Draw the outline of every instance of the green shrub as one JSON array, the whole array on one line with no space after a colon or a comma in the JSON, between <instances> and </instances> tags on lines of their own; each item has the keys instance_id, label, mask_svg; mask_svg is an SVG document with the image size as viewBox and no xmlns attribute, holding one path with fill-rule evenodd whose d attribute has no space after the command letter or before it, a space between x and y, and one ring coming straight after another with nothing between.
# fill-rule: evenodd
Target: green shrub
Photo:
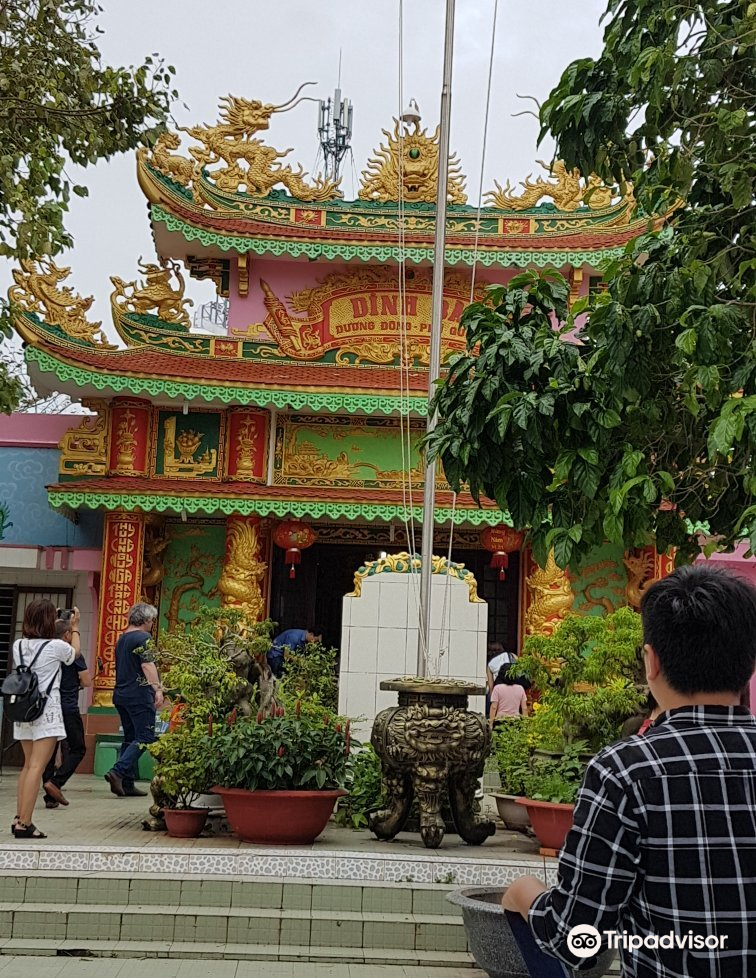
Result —
<instances>
[{"instance_id":1,"label":"green shrub","mask_svg":"<svg viewBox=\"0 0 756 978\"><path fill-rule=\"evenodd\" d=\"M348 724L319 707L303 701L293 709L274 708L266 715L259 711L256 717L229 717L225 723L215 724L212 733L208 733L206 742L215 784L228 788L280 790L307 790L340 788L344 786L350 761L350 740Z\"/></svg>"},{"instance_id":2,"label":"green shrub","mask_svg":"<svg viewBox=\"0 0 756 978\"><path fill-rule=\"evenodd\" d=\"M576 742L567 746L561 755L553 758L538 756L531 757L528 771L524 779L524 794L531 799L555 803L574 804L580 786L582 782L585 766L583 755L587 747L586 742Z\"/></svg>"},{"instance_id":3,"label":"green shrub","mask_svg":"<svg viewBox=\"0 0 756 978\"><path fill-rule=\"evenodd\" d=\"M641 617L629 608L623 608L607 616L567 616L559 628L550 636L531 636L526 641L523 653L514 667L518 674L528 676L541 693L541 707L549 712L538 719L547 734L546 726L555 717L561 718L561 738L566 745L579 740L587 741L591 750L597 751L618 738L623 721L638 713L646 699L645 679L639 652L642 641ZM560 749L550 742L547 749Z\"/></svg>"},{"instance_id":4,"label":"green shrub","mask_svg":"<svg viewBox=\"0 0 756 978\"><path fill-rule=\"evenodd\" d=\"M368 813L385 805L385 796L382 789L382 777L380 760L370 744L353 753L345 787L349 791L349 795L340 799L335 818L336 823L357 829L368 826Z\"/></svg>"},{"instance_id":5,"label":"green shrub","mask_svg":"<svg viewBox=\"0 0 756 978\"><path fill-rule=\"evenodd\" d=\"M205 727L185 722L163 734L154 742L148 745L148 751L157 761L162 790L173 802L174 808L190 808L199 795L209 793L215 782L210 753L207 748L207 732Z\"/></svg>"},{"instance_id":6,"label":"green shrub","mask_svg":"<svg viewBox=\"0 0 756 978\"><path fill-rule=\"evenodd\" d=\"M338 651L332 648L328 649L318 642L308 642L301 651L286 653L284 675L278 684L283 697L293 701L306 698L313 700L332 712L338 710L338 681L336 661Z\"/></svg>"},{"instance_id":7,"label":"green shrub","mask_svg":"<svg viewBox=\"0 0 756 978\"><path fill-rule=\"evenodd\" d=\"M493 752L498 768L502 792L521 797L525 792L525 780L529 772L530 747L528 737L528 729L532 722L529 717L508 717L496 724L493 735Z\"/></svg>"}]
</instances>

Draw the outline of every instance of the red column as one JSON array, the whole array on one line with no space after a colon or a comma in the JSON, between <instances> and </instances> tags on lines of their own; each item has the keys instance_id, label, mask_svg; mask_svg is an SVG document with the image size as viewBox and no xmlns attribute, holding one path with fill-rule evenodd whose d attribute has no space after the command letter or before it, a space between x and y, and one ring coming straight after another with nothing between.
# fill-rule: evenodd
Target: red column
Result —
<instances>
[{"instance_id":1,"label":"red column","mask_svg":"<svg viewBox=\"0 0 756 978\"><path fill-rule=\"evenodd\" d=\"M94 680L93 706L112 707L112 695L115 684L115 644L121 632L126 625L128 612L132 605L140 601L144 545L145 519L143 515L116 511L105 516L100 597L98 637L98 658L102 665Z\"/></svg>"}]
</instances>

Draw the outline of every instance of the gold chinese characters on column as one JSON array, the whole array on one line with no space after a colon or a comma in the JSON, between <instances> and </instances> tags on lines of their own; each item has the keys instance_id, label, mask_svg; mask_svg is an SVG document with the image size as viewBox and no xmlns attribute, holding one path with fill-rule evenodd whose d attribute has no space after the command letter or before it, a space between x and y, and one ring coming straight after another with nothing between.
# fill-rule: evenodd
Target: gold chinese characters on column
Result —
<instances>
[{"instance_id":1,"label":"gold chinese characters on column","mask_svg":"<svg viewBox=\"0 0 756 978\"><path fill-rule=\"evenodd\" d=\"M117 513L106 514L103 549L98 650L98 659L101 664L94 683L93 707L111 707L113 690L115 685L115 646L121 631L126 627L129 609L140 600L144 544L144 517L135 514Z\"/></svg>"}]
</instances>

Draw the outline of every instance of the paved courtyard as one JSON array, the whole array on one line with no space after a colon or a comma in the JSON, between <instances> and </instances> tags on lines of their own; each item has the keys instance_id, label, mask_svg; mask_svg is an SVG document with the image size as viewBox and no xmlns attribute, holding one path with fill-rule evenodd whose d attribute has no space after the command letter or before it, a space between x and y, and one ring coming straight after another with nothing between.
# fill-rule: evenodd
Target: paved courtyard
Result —
<instances>
[{"instance_id":1,"label":"paved courtyard","mask_svg":"<svg viewBox=\"0 0 756 978\"><path fill-rule=\"evenodd\" d=\"M229 834L212 834L214 825L198 840L173 839L162 833L147 833L140 826L146 815L150 798L118 798L112 795L104 779L89 775L76 775L64 789L70 806L47 811L40 797L34 816L35 824L49 836L42 844L46 846L72 846L133 847L150 850L166 847L173 849L209 848L244 849L248 847ZM353 830L330 823L314 846L308 848L318 851L344 851L368 854L392 854L399 858L418 856L437 858L439 863L448 861L450 857L491 861L499 859L540 860L537 842L518 833L507 831L500 824L495 835L480 846L468 846L456 835L448 835L439 850L429 850L423 847L417 834L404 833L391 843L378 841L368 830ZM0 781L0 826L9 825L15 813L16 770L5 770ZM12 844L10 833L4 828L3 835Z\"/></svg>"}]
</instances>

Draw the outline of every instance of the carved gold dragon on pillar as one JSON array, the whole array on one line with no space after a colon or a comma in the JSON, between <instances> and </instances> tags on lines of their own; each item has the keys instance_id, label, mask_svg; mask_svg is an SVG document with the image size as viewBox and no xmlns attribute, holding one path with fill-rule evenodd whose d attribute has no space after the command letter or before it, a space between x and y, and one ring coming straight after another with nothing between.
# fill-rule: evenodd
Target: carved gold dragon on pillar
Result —
<instances>
[{"instance_id":1,"label":"carved gold dragon on pillar","mask_svg":"<svg viewBox=\"0 0 756 978\"><path fill-rule=\"evenodd\" d=\"M525 635L549 635L554 633L573 606L574 596L569 578L566 573L556 564L553 551L550 551L545 567L536 566L532 573L526 579L530 600L525 616Z\"/></svg>"},{"instance_id":2,"label":"carved gold dragon on pillar","mask_svg":"<svg viewBox=\"0 0 756 978\"><path fill-rule=\"evenodd\" d=\"M261 587L267 568L267 564L259 560L261 545L259 524L240 518L229 517L227 529L227 549L223 571L218 584L223 606L239 608L247 613L252 620L263 619L265 607Z\"/></svg>"},{"instance_id":3,"label":"carved gold dragon on pillar","mask_svg":"<svg viewBox=\"0 0 756 978\"><path fill-rule=\"evenodd\" d=\"M657 579L654 575L654 555L651 549L640 549L626 552L623 560L627 573L627 582L625 592L628 605L635 610L639 612L642 597L645 590Z\"/></svg>"}]
</instances>

